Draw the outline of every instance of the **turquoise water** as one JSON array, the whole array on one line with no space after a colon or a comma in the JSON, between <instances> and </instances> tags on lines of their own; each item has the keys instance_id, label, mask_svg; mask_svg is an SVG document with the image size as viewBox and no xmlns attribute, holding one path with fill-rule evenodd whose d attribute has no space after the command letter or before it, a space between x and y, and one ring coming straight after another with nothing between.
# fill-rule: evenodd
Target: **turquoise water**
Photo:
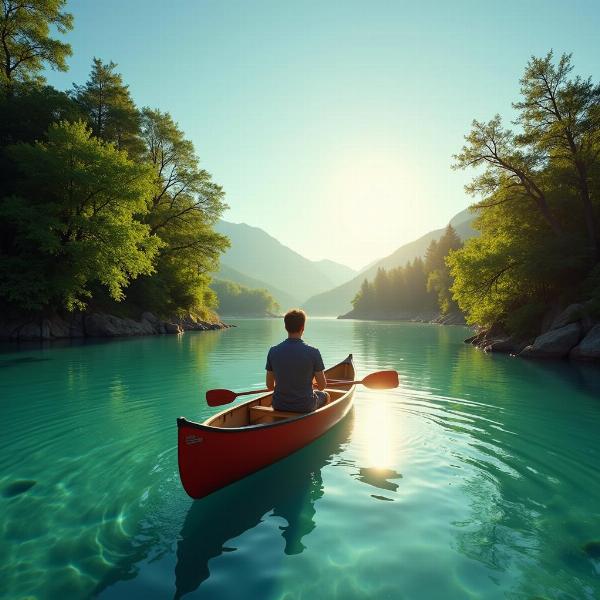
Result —
<instances>
[{"instance_id":1,"label":"turquoise water","mask_svg":"<svg viewBox=\"0 0 600 600\"><path fill-rule=\"evenodd\" d=\"M8 598L198 598L280 600L311 599L600 599L600 368L556 363L539 363L486 355L462 343L467 329L413 324L374 323L315 319L309 322L305 338L319 347L328 366L353 352L359 376L384 367L400 371L401 388L389 392L357 391L354 411L343 423L311 446L269 468L198 502L187 498L180 485L177 471L175 418L182 415L202 421L216 410L205 407L203 391L213 387L244 389L263 385L265 350L282 337L280 320L243 320L232 330L39 348L4 347L0 355L0 596Z\"/></svg>"}]
</instances>

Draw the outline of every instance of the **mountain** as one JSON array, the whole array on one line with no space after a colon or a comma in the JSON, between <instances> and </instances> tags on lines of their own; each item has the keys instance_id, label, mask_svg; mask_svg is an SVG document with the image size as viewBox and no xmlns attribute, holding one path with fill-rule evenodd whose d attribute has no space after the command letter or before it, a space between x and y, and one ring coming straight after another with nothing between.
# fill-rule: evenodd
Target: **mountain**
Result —
<instances>
[{"instance_id":1,"label":"mountain","mask_svg":"<svg viewBox=\"0 0 600 600\"><path fill-rule=\"evenodd\" d=\"M402 266L417 257L423 257L430 242L439 239L445 231L445 227L430 232L416 240L400 247L390 255L370 264L351 280L328 291L311 297L302 305L309 315L324 316L334 316L346 313L352 309L351 301L358 291L364 279L373 279L379 267L387 269ZM465 240L478 234L471 226L474 216L466 209L453 217L450 222L457 232L461 239Z\"/></svg>"},{"instance_id":2,"label":"mountain","mask_svg":"<svg viewBox=\"0 0 600 600\"><path fill-rule=\"evenodd\" d=\"M299 298L296 298L285 292L263 281L247 276L224 264L221 264L219 272L213 275L214 279L229 281L254 289L266 289L275 299L283 310L289 307L298 306L301 302Z\"/></svg>"},{"instance_id":3,"label":"mountain","mask_svg":"<svg viewBox=\"0 0 600 600\"><path fill-rule=\"evenodd\" d=\"M327 259L324 259L320 261L314 261L314 263L324 275L334 282L334 285L339 285L351 279L357 275L357 271L347 266Z\"/></svg>"},{"instance_id":4,"label":"mountain","mask_svg":"<svg viewBox=\"0 0 600 600\"><path fill-rule=\"evenodd\" d=\"M356 272L348 267L328 260L312 261L302 256L281 243L263 230L243 223L237 224L220 220L214 228L231 239L231 246L221 257L221 272L216 276L222 279L230 279L244 285L251 285L238 279L232 279L222 272L224 268L232 269L242 276L257 280L277 298L283 309L299 304L314 295L334 287L354 276Z\"/></svg>"}]
</instances>

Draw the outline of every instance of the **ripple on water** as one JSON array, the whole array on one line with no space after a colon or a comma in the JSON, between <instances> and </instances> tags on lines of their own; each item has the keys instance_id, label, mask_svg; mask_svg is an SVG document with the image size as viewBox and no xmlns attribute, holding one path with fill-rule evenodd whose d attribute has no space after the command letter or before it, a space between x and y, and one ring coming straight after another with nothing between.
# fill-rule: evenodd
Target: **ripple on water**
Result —
<instances>
[{"instance_id":1,"label":"ripple on water","mask_svg":"<svg viewBox=\"0 0 600 600\"><path fill-rule=\"evenodd\" d=\"M464 330L419 325L320 320L309 322L308 341L319 346L328 365L353 352L360 376L377 369L394 368L401 372L401 388L383 392L356 390L354 415L340 428L294 456L200 502L191 502L181 490L177 472L175 417L182 415L201 420L215 412L202 402L202 390L213 387L243 388L263 385L264 350L281 338L279 321L243 321L235 330L48 349L0 355L0 417L8 433L0 438L0 490L3 518L0 528L0 580L9 597L163 597L236 598L287 599L428 598L600 598L600 483L598 479L600 408L597 402L600 378L588 369L546 365L487 356L462 343Z\"/></svg>"}]
</instances>

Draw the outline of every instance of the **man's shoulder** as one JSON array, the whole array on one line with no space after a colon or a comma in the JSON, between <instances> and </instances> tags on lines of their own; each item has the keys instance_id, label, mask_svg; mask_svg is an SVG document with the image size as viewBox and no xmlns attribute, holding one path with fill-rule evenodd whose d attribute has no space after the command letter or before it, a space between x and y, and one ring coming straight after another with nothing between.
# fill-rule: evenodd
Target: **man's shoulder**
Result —
<instances>
[{"instance_id":1,"label":"man's shoulder","mask_svg":"<svg viewBox=\"0 0 600 600\"><path fill-rule=\"evenodd\" d=\"M317 355L317 354L320 355L320 351L319 349L315 347L305 343L305 346L306 350L312 354Z\"/></svg>"}]
</instances>

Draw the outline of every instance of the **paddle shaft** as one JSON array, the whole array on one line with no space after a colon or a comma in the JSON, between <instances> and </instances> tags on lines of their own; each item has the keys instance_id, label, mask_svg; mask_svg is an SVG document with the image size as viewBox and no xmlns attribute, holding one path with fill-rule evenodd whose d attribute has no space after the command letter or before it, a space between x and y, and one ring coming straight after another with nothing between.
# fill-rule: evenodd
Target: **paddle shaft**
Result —
<instances>
[{"instance_id":1,"label":"paddle shaft","mask_svg":"<svg viewBox=\"0 0 600 600\"><path fill-rule=\"evenodd\" d=\"M331 387L361 384L373 389L390 389L398 386L398 375L396 371L381 371L367 375L363 380L350 381L333 379L327 381L327 385ZM206 399L209 406L219 406L233 402L237 397L247 395L253 395L272 391L267 388L256 390L251 390L237 393L230 390L222 389L217 389L206 391Z\"/></svg>"},{"instance_id":2,"label":"paddle shaft","mask_svg":"<svg viewBox=\"0 0 600 600\"><path fill-rule=\"evenodd\" d=\"M262 388L264 389L245 391L246 392L235 393L236 397L255 394L264 393L271 391L267 388ZM340 385L353 384L359 384L363 381L356 381L334 380L327 380L327 384L332 383Z\"/></svg>"}]
</instances>

